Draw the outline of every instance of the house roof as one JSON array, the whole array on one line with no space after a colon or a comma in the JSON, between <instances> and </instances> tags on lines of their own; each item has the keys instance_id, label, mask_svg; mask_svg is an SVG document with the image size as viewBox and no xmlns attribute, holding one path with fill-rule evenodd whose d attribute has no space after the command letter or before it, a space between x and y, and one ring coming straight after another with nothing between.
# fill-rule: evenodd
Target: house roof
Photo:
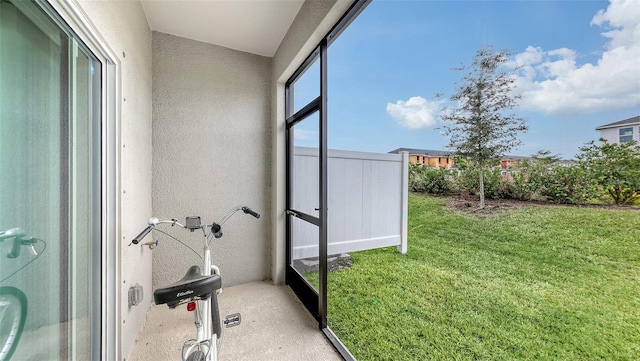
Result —
<instances>
[{"instance_id":1,"label":"house roof","mask_svg":"<svg viewBox=\"0 0 640 361\"><path fill-rule=\"evenodd\" d=\"M415 155L436 156L449 156L453 155L453 152L448 151L436 150L422 149L406 148L399 148L388 152L391 153L396 153L396 154L400 153L404 151L408 152L411 155Z\"/></svg>"},{"instance_id":2,"label":"house roof","mask_svg":"<svg viewBox=\"0 0 640 361\"><path fill-rule=\"evenodd\" d=\"M626 125L636 125L640 124L640 115L638 116L632 117L624 120L618 121L600 126L596 128L596 130L600 130L608 128L615 128Z\"/></svg>"},{"instance_id":3,"label":"house roof","mask_svg":"<svg viewBox=\"0 0 640 361\"><path fill-rule=\"evenodd\" d=\"M508 155L503 155L502 158L502 160L516 160L529 159L532 157L526 156Z\"/></svg>"},{"instance_id":4,"label":"house roof","mask_svg":"<svg viewBox=\"0 0 640 361\"><path fill-rule=\"evenodd\" d=\"M388 152L391 153L395 153L397 154L404 151L408 152L411 155L420 155L436 157L450 157L454 155L454 152L450 151L436 150L423 149L407 148L399 148ZM515 160L526 159L531 158L525 156L507 155L503 155L502 158L504 160Z\"/></svg>"},{"instance_id":5,"label":"house roof","mask_svg":"<svg viewBox=\"0 0 640 361\"><path fill-rule=\"evenodd\" d=\"M404 151L408 152L411 155L419 155L445 157L452 157L455 153L451 151L433 150L424 149L406 148L399 148L388 152L398 154ZM501 158L501 160L507 160L516 161L526 159L531 159L531 156L504 155ZM571 165L575 164L575 161L566 159L562 159L557 162L563 165ZM636 121L640 121L640 117L630 118L632 119L636 119Z\"/></svg>"}]
</instances>

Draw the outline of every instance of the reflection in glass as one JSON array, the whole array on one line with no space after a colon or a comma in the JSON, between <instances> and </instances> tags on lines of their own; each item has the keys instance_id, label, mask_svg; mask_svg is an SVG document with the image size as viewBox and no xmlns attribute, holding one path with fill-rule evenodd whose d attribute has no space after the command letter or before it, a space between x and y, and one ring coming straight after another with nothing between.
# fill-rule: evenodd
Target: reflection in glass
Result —
<instances>
[{"instance_id":1,"label":"reflection in glass","mask_svg":"<svg viewBox=\"0 0 640 361\"><path fill-rule=\"evenodd\" d=\"M99 226L100 148L99 118L100 64L58 25L31 2L18 1L14 2L2 1L0 5L0 121L0 350L0 359L31 360L58 359L92 359L99 349L91 339L99 328L100 320L90 317L101 304L95 295L100 267L99 260L100 230ZM20 316L11 321L3 318L3 311Z\"/></svg>"}]
</instances>

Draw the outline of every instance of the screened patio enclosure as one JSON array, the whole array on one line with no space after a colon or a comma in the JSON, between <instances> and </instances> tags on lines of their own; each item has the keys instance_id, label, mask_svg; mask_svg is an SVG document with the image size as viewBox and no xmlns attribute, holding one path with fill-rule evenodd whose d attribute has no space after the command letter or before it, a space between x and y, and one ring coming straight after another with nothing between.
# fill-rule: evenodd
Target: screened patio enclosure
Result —
<instances>
[{"instance_id":1,"label":"screened patio enclosure","mask_svg":"<svg viewBox=\"0 0 640 361\"><path fill-rule=\"evenodd\" d=\"M232 224L214 253L214 262L220 266L226 287L267 280L277 284L288 283L302 299L327 335L326 314L326 258L329 252L350 252L342 246L364 239L376 246L400 244L403 217L400 185L387 194L394 205L393 214L367 213L374 198L362 196L357 202L348 197L358 193L383 194L382 182L365 191L365 179L376 179L374 162L382 161L380 176L392 176L399 183L403 173L396 160L357 159L326 148L326 54L332 42L367 5L367 1L222 2L39 0L32 2L4 0L0 4L0 230L8 238L0 244L0 285L10 301L19 305L24 298L28 304L21 336L38 342L39 346L17 340L14 358L67 359L125 359L130 355L150 308L152 290L186 269L194 261L166 245L153 251L128 245L151 216L178 217L197 214L211 219L233 205L248 205L263 214L260 220L246 225ZM316 182L295 195L312 196L301 203L291 203L293 174L294 129L313 123L316 128L316 158L310 162L314 177L293 182ZM331 176L341 170L361 172L359 185L353 184L333 201ZM315 258L320 266L316 290L292 266L292 260ZM318 89L310 98L297 97L292 105L296 80L302 75L311 77ZM294 223L312 230L307 238L314 246L292 247L286 236L302 231ZM129 305L127 295L132 286L139 285L146 295L139 304ZM368 234L367 218L383 216L384 220L370 220L384 229ZM334 250L327 241L332 238L344 244ZM346 222L331 229L331 216ZM359 217L357 222L340 215L344 212ZM344 172L346 178L355 181L358 177ZM317 66L316 76L306 67ZM233 28L213 29L208 26L228 26Z\"/></svg>"},{"instance_id":2,"label":"screened patio enclosure","mask_svg":"<svg viewBox=\"0 0 640 361\"><path fill-rule=\"evenodd\" d=\"M354 358L332 332L327 321L328 299L327 295L328 281L328 256L347 252L396 245L400 252L406 253L408 174L408 154L393 155L333 150L328 149L328 62L331 45L366 6L368 1L355 2L343 17L325 36L291 77L287 80L285 92L287 159L287 258L286 281L317 320L322 330L346 359Z\"/></svg>"}]
</instances>

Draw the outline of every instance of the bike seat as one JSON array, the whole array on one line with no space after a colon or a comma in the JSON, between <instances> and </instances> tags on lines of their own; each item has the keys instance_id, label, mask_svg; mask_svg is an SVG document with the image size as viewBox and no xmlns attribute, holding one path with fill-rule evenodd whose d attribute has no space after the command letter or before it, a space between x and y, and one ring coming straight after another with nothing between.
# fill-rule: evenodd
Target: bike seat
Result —
<instances>
[{"instance_id":1,"label":"bike seat","mask_svg":"<svg viewBox=\"0 0 640 361\"><path fill-rule=\"evenodd\" d=\"M156 305L167 304L171 308L175 308L182 300L196 298L200 298L207 299L212 293L221 288L222 282L220 275L214 275L208 276L202 275L199 266L195 265L190 267L184 277L175 283L165 287L154 290L154 300Z\"/></svg>"}]
</instances>

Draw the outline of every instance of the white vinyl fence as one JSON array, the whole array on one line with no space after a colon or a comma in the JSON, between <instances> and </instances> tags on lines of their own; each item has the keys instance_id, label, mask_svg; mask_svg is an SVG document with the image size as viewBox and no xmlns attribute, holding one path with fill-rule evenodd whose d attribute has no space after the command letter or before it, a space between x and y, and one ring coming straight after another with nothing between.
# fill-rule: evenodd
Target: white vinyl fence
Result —
<instances>
[{"instance_id":1,"label":"white vinyl fence","mask_svg":"<svg viewBox=\"0 0 640 361\"><path fill-rule=\"evenodd\" d=\"M407 253L408 153L395 154L329 150L328 159L328 254L331 255L397 245L400 253ZM293 208L312 215L317 215L319 182L318 167L318 148L295 147L294 154L293 174L295 178L292 196ZM316 226L294 218L293 225L293 259L300 259L318 257L319 234Z\"/></svg>"}]
</instances>

